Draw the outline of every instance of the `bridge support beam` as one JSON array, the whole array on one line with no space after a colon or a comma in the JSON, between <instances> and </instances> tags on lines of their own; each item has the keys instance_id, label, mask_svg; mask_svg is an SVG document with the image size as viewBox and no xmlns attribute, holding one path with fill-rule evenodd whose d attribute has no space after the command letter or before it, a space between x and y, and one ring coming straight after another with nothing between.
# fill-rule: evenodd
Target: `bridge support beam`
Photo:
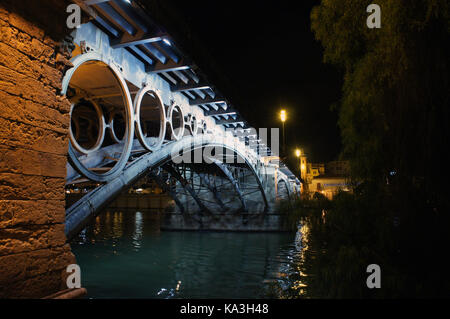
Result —
<instances>
[{"instance_id":1,"label":"bridge support beam","mask_svg":"<svg viewBox=\"0 0 450 319\"><path fill-rule=\"evenodd\" d=\"M182 186L192 197L199 207L202 213L206 213L210 215L212 214L208 207L205 205L189 184L189 183L180 173L177 168L169 164L167 164L162 168L171 174L174 178L178 180Z\"/></svg>"},{"instance_id":2,"label":"bridge support beam","mask_svg":"<svg viewBox=\"0 0 450 319\"><path fill-rule=\"evenodd\" d=\"M163 190L165 192L173 199L183 215L185 213L185 209L183 205L179 199L177 195L166 183L161 176L161 173L158 173L154 171L156 170L151 170L149 174L151 178L155 180L156 182Z\"/></svg>"},{"instance_id":3,"label":"bridge support beam","mask_svg":"<svg viewBox=\"0 0 450 319\"><path fill-rule=\"evenodd\" d=\"M242 211L247 213L248 209L248 208L245 200L241 191L238 183L228 168L227 165L215 159L210 158L221 170L222 171L233 186L241 202L242 206Z\"/></svg>"},{"instance_id":4,"label":"bridge support beam","mask_svg":"<svg viewBox=\"0 0 450 319\"><path fill-rule=\"evenodd\" d=\"M206 174L202 173L198 173L198 175L200 178L202 182L209 190L213 195L214 199L220 207L222 211L226 211L227 209L225 205L222 200L217 188L211 184L210 179Z\"/></svg>"}]
</instances>

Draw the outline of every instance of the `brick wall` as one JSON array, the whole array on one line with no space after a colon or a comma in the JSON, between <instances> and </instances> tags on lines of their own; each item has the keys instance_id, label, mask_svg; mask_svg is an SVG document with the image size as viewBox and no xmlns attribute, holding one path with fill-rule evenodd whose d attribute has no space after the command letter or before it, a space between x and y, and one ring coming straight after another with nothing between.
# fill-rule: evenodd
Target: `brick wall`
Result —
<instances>
[{"instance_id":1,"label":"brick wall","mask_svg":"<svg viewBox=\"0 0 450 319\"><path fill-rule=\"evenodd\" d=\"M58 41L68 34L65 25L67 1L29 1L25 0L17 1L2 0L0 4L0 298L17 297L28 297L39 298L65 288L65 270L67 265L76 262L64 235L65 204L64 195L70 104L66 99L59 96L63 72L70 64Z\"/></svg>"}]
</instances>

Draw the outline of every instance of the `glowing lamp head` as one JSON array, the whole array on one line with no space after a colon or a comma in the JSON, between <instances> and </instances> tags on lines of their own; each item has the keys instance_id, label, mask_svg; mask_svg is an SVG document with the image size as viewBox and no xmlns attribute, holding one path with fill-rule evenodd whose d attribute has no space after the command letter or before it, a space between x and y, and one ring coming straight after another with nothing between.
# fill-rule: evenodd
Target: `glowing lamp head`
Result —
<instances>
[{"instance_id":1,"label":"glowing lamp head","mask_svg":"<svg viewBox=\"0 0 450 319\"><path fill-rule=\"evenodd\" d=\"M287 115L285 110L281 110L280 114L280 118L282 122L285 122L287 118Z\"/></svg>"},{"instance_id":2,"label":"glowing lamp head","mask_svg":"<svg viewBox=\"0 0 450 319\"><path fill-rule=\"evenodd\" d=\"M299 157L301 156L301 150L300 149L296 149L295 152L296 156Z\"/></svg>"}]
</instances>

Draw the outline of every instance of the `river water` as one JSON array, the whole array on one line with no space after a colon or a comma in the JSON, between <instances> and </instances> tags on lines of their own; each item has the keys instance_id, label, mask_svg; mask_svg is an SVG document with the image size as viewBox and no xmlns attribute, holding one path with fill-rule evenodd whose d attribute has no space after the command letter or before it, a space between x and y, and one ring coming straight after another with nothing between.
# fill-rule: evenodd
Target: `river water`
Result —
<instances>
[{"instance_id":1,"label":"river water","mask_svg":"<svg viewBox=\"0 0 450 319\"><path fill-rule=\"evenodd\" d=\"M80 234L70 243L81 269L82 286L88 289L88 298L260 298L271 297L271 287L276 283L282 281L290 267L290 262L299 251L294 245L295 233L206 232L180 231L160 231L157 220L152 213L131 212L105 212L99 216Z\"/></svg>"}]
</instances>

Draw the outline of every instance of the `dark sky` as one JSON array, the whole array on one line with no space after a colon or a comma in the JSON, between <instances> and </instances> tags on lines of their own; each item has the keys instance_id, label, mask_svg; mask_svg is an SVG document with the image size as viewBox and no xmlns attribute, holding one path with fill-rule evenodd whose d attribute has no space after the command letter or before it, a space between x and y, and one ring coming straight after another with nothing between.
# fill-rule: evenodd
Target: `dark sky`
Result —
<instances>
[{"instance_id":1,"label":"dark sky","mask_svg":"<svg viewBox=\"0 0 450 319\"><path fill-rule=\"evenodd\" d=\"M277 114L281 108L287 109L286 136L288 154L295 164L294 150L296 146L302 147L313 161L328 161L336 158L340 150L340 140L336 111L330 111L330 106L340 100L342 77L334 67L322 63L322 47L315 39L310 29L310 10L319 1L248 1L198 0L196 1L177 1L177 5L186 17L187 22L192 30L212 56L219 67L218 72L227 78L233 88L232 96L226 96L248 121L253 127L282 127Z\"/></svg>"}]
</instances>

